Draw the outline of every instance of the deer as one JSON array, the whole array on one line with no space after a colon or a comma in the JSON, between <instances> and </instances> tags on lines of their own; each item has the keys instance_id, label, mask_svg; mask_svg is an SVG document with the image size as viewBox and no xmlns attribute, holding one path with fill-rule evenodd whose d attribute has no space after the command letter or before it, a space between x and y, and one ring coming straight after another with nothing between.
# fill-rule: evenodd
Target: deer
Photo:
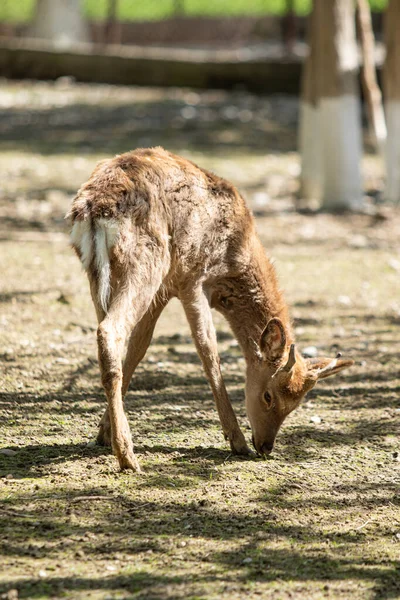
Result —
<instances>
[{"instance_id":1,"label":"deer","mask_svg":"<svg viewBox=\"0 0 400 600\"><path fill-rule=\"evenodd\" d=\"M268 257L256 232L255 221L242 196L231 183L181 157L158 147L131 151L99 162L87 182L80 187L68 215L71 225L71 244L86 271L98 323L97 335L98 355L102 383L107 400L107 407L101 420L97 437L98 444L112 447L120 468L141 472L124 407L124 401L133 373L147 351L158 319L171 298L176 297L182 304L196 348L212 390L223 433L234 455L253 455L240 428L223 380L212 313L214 308L225 317L242 350L246 364L245 405L252 432L252 442L257 454L263 456L270 454L282 423L320 379L329 377L352 365L354 361L337 358L306 358L297 350L287 305L279 288L275 269Z\"/></svg>"}]
</instances>

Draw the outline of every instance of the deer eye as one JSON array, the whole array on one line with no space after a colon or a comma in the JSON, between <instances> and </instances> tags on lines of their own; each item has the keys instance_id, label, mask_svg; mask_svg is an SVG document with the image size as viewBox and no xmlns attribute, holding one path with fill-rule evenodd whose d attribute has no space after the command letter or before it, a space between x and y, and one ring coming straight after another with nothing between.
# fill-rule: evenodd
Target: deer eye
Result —
<instances>
[{"instance_id":1,"label":"deer eye","mask_svg":"<svg viewBox=\"0 0 400 600\"><path fill-rule=\"evenodd\" d=\"M267 391L265 391L263 397L264 401L266 404L268 408L270 408L272 404L272 399L271 394Z\"/></svg>"}]
</instances>

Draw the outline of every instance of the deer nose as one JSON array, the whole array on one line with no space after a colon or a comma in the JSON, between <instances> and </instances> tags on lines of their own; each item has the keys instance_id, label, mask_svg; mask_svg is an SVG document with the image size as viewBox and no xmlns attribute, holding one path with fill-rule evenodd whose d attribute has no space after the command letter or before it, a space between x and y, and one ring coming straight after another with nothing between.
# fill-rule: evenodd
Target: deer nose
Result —
<instances>
[{"instance_id":1,"label":"deer nose","mask_svg":"<svg viewBox=\"0 0 400 600\"><path fill-rule=\"evenodd\" d=\"M261 450L260 453L264 455L270 455L273 449L274 443L265 443L261 446Z\"/></svg>"}]
</instances>

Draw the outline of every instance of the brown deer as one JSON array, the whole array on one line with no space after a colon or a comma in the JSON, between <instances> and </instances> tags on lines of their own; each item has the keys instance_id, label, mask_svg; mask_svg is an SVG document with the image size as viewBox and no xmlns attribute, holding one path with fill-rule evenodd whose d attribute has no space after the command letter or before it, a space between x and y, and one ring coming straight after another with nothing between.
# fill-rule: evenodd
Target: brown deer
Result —
<instances>
[{"instance_id":1,"label":"brown deer","mask_svg":"<svg viewBox=\"0 0 400 600\"><path fill-rule=\"evenodd\" d=\"M318 380L332 375L353 364L352 360L329 359L307 360L295 349L293 333L284 299L278 287L274 268L266 255L256 232L253 218L243 199L233 185L187 160L159 148L136 150L99 163L88 181L82 186L73 202L70 214L72 225L71 242L87 273L99 324L97 334L100 369L108 405L100 424L98 443L112 446L121 468L140 471L123 405L123 400L135 369L145 354L161 312L172 297L178 297L184 308L197 349L212 389L223 432L234 453L246 455L251 453L236 419L222 377L211 308L215 308L226 317L243 351L247 363L246 384L246 407L252 430L254 447L259 454L270 454L280 425ZM128 335L129 341L123 367L122 355Z\"/></svg>"}]
</instances>

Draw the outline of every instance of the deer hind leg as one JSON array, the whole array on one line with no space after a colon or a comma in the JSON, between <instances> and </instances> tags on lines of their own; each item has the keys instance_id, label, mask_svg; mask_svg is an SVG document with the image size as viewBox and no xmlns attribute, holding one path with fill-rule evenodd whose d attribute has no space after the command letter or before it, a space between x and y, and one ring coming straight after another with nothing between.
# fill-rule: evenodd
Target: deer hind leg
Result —
<instances>
[{"instance_id":1,"label":"deer hind leg","mask_svg":"<svg viewBox=\"0 0 400 600\"><path fill-rule=\"evenodd\" d=\"M198 353L202 361L205 372L211 386L224 435L229 441L232 451L237 454L245 455L252 454L246 442L238 423L225 387L220 367L220 361L218 351L216 334L212 319L211 308L201 285L198 286L183 293L180 298L184 308L191 330Z\"/></svg>"},{"instance_id":2,"label":"deer hind leg","mask_svg":"<svg viewBox=\"0 0 400 600\"><path fill-rule=\"evenodd\" d=\"M130 469L140 472L139 464L134 454L132 440L128 423L124 410L122 385L123 381L122 356L126 339L128 335L140 322L149 309L161 284L163 273L162 266L163 256L156 255L150 264L148 254L138 252L135 259L128 268L129 272L120 275L119 279L114 282L111 299L107 311L98 328L98 350L101 375L108 403L108 412L111 434L111 444L121 469ZM149 269L143 269L143 265L148 265ZM136 270L136 264L141 266Z\"/></svg>"},{"instance_id":3,"label":"deer hind leg","mask_svg":"<svg viewBox=\"0 0 400 600\"><path fill-rule=\"evenodd\" d=\"M161 313L170 299L156 299L133 330L131 334L123 367L122 390L122 397L124 398L129 386L133 374L137 366L145 355L152 338L155 326ZM108 407L106 409L100 423L99 432L97 438L97 444L108 446L111 445L111 426Z\"/></svg>"},{"instance_id":4,"label":"deer hind leg","mask_svg":"<svg viewBox=\"0 0 400 600\"><path fill-rule=\"evenodd\" d=\"M99 362L103 386L107 397L111 435L111 444L121 469L130 469L140 472L139 464L133 452L133 445L128 422L124 411L122 395L122 355L128 327L124 310L110 310L99 325L97 334Z\"/></svg>"}]
</instances>

